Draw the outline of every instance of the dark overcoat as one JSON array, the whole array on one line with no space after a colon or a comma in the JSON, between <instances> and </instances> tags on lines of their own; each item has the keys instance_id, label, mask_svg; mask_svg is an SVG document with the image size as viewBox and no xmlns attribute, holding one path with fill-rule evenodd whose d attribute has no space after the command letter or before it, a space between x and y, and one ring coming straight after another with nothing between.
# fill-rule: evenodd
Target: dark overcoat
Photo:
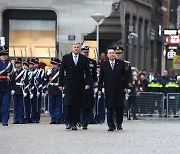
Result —
<instances>
[{"instance_id":1,"label":"dark overcoat","mask_svg":"<svg viewBox=\"0 0 180 154\"><path fill-rule=\"evenodd\" d=\"M105 93L105 99L106 107L109 108L123 107L124 103L124 89L127 88L128 88L128 83L127 76L124 63L122 60L115 60L115 65L113 71L112 69L108 59L100 64L100 73L98 86L98 90L101 91L104 83Z\"/></svg>"},{"instance_id":2,"label":"dark overcoat","mask_svg":"<svg viewBox=\"0 0 180 154\"><path fill-rule=\"evenodd\" d=\"M82 105L83 94L85 89L85 85L91 85L91 77L89 65L87 57L83 56L84 55L79 54L78 62L76 66L74 63L72 53L63 56L61 67L60 70L59 82L59 86L64 86L65 89L64 90L65 96L64 101L64 105L69 105L73 107L81 107Z\"/></svg>"}]
</instances>

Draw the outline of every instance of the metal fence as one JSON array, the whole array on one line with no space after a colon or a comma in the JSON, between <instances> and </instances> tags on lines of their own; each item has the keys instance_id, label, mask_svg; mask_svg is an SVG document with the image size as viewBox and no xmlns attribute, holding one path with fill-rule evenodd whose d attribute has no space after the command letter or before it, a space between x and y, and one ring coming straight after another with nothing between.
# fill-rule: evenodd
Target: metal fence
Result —
<instances>
[{"instance_id":1,"label":"metal fence","mask_svg":"<svg viewBox=\"0 0 180 154\"><path fill-rule=\"evenodd\" d=\"M137 94L136 105L136 111L137 115L151 115L164 116L164 95L163 93L153 92L141 92Z\"/></svg>"},{"instance_id":2,"label":"metal fence","mask_svg":"<svg viewBox=\"0 0 180 154\"><path fill-rule=\"evenodd\" d=\"M166 105L166 109L167 117L180 117L180 93L168 93L166 98L165 99Z\"/></svg>"}]
</instances>

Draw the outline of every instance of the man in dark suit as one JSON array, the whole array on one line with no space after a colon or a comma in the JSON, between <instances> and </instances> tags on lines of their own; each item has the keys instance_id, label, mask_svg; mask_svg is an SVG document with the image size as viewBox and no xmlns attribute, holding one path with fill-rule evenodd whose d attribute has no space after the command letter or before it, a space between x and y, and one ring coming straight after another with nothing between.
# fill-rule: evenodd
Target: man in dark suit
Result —
<instances>
[{"instance_id":1,"label":"man in dark suit","mask_svg":"<svg viewBox=\"0 0 180 154\"><path fill-rule=\"evenodd\" d=\"M62 91L64 85L64 91L65 95L64 102L65 112L66 120L65 118L66 125L66 129L68 129L77 130L77 129L76 125L79 119L80 111L80 107L82 106L82 102L84 90L86 90L90 88L91 82L91 77L89 65L87 57L86 57L78 52L80 52L80 43L74 43L72 46L72 51L71 53L64 56L63 57L61 66L60 70L59 87Z\"/></svg>"},{"instance_id":2,"label":"man in dark suit","mask_svg":"<svg viewBox=\"0 0 180 154\"><path fill-rule=\"evenodd\" d=\"M108 127L109 127L108 131L114 131L116 128L115 123L113 117L113 113L115 110L116 114L117 130L122 130L123 115L124 107L124 96L125 92L127 92L128 85L127 76L125 68L124 62L121 60L116 59L116 54L114 49L113 48L109 48L111 49L108 49L107 54L108 59L100 64L100 74L98 88L98 92L100 96L104 82L105 94L105 101L107 109L107 119Z\"/></svg>"}]
</instances>

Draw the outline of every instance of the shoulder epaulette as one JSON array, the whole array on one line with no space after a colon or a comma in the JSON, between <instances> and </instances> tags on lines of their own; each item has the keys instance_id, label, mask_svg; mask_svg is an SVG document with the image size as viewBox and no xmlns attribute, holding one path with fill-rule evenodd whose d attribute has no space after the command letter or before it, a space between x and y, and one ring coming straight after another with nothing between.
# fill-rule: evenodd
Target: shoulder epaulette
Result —
<instances>
[{"instance_id":1,"label":"shoulder epaulette","mask_svg":"<svg viewBox=\"0 0 180 154\"><path fill-rule=\"evenodd\" d=\"M130 62L129 61L125 61L124 59L124 62L129 64Z\"/></svg>"}]
</instances>

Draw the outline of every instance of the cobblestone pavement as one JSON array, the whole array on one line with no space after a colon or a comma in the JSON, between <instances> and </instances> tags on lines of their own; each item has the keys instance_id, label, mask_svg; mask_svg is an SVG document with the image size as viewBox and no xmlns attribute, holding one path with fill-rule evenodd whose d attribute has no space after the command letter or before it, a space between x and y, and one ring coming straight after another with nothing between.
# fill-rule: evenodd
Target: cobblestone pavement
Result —
<instances>
[{"instance_id":1,"label":"cobblestone pavement","mask_svg":"<svg viewBox=\"0 0 180 154\"><path fill-rule=\"evenodd\" d=\"M64 125L49 125L49 117L42 117L40 124L32 124L12 125L12 117L7 128L0 125L0 154L37 154L80 154L180 154L180 148L179 144L180 140L180 119L173 120L165 119L166 118L158 119L154 119L130 121L124 120L123 129L122 131L107 132L107 124L89 125L88 130L84 130L80 129L77 131L66 130Z\"/></svg>"}]
</instances>

